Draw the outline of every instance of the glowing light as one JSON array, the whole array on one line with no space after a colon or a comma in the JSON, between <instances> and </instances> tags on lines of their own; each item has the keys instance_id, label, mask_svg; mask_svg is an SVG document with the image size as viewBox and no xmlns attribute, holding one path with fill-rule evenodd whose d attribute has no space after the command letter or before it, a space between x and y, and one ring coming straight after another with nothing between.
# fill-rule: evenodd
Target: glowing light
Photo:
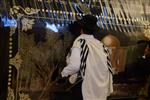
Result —
<instances>
[{"instance_id":1,"label":"glowing light","mask_svg":"<svg viewBox=\"0 0 150 100\"><path fill-rule=\"evenodd\" d=\"M4 27L17 27L17 21L16 20L12 18L13 19L9 19L8 17L2 17L2 22L4 23Z\"/></svg>"},{"instance_id":2,"label":"glowing light","mask_svg":"<svg viewBox=\"0 0 150 100\"><path fill-rule=\"evenodd\" d=\"M47 21L46 24L46 28L47 28L55 32L58 32L58 30L55 24L49 24Z\"/></svg>"},{"instance_id":3,"label":"glowing light","mask_svg":"<svg viewBox=\"0 0 150 100\"><path fill-rule=\"evenodd\" d=\"M57 24L58 29L60 26L60 24Z\"/></svg>"}]
</instances>

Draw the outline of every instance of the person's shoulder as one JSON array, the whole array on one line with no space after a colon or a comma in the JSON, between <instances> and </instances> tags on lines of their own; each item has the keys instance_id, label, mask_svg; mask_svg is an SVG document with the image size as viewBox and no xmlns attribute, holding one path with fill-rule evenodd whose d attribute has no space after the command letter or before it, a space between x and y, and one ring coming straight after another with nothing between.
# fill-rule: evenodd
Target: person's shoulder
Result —
<instances>
[{"instance_id":1,"label":"person's shoulder","mask_svg":"<svg viewBox=\"0 0 150 100\"><path fill-rule=\"evenodd\" d=\"M74 41L74 44L76 42L80 42L81 39L84 39L81 35L77 37Z\"/></svg>"},{"instance_id":2,"label":"person's shoulder","mask_svg":"<svg viewBox=\"0 0 150 100\"><path fill-rule=\"evenodd\" d=\"M101 45L104 45L104 43L100 40L96 38L94 38L95 42Z\"/></svg>"},{"instance_id":3,"label":"person's shoulder","mask_svg":"<svg viewBox=\"0 0 150 100\"><path fill-rule=\"evenodd\" d=\"M82 38L80 36L78 37L74 40L73 47L81 48L80 47L80 41Z\"/></svg>"}]
</instances>

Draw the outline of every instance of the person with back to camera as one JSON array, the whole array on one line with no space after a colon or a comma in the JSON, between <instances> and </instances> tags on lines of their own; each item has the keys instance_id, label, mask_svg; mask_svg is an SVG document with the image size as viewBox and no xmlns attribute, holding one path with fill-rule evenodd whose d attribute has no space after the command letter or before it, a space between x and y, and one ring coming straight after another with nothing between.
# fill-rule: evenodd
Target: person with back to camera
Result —
<instances>
[{"instance_id":1,"label":"person with back to camera","mask_svg":"<svg viewBox=\"0 0 150 100\"><path fill-rule=\"evenodd\" d=\"M75 40L72 46L70 54L67 57L67 66L62 70L61 75L63 77L67 77L70 75L76 74L81 76L83 78L82 87L82 92L83 100L106 100L109 95L113 92L113 87L112 74L111 63L109 62L110 56L108 48L100 41L95 38L94 37L93 35L96 31L98 27L97 24L97 19L95 16L88 14L84 16L83 15L82 19L77 21L81 26L80 35Z\"/></svg>"}]
</instances>

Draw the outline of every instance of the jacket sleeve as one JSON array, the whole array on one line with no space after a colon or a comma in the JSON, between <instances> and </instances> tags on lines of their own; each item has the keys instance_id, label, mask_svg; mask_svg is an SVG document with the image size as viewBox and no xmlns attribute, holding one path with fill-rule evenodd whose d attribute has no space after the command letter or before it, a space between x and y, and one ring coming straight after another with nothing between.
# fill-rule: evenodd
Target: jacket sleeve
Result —
<instances>
[{"instance_id":1,"label":"jacket sleeve","mask_svg":"<svg viewBox=\"0 0 150 100\"><path fill-rule=\"evenodd\" d=\"M70 75L74 74L78 72L80 68L80 55L81 49L76 47L73 47L71 51L71 54L69 58L68 57L68 62L66 67L63 69L61 73L62 77L66 77Z\"/></svg>"}]
</instances>

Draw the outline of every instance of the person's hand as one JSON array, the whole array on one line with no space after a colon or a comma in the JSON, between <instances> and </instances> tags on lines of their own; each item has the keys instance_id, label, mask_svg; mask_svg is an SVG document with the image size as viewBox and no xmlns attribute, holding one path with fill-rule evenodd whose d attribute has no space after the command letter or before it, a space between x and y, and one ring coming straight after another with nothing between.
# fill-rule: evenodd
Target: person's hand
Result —
<instances>
[{"instance_id":1,"label":"person's hand","mask_svg":"<svg viewBox=\"0 0 150 100\"><path fill-rule=\"evenodd\" d=\"M78 75L77 73L72 75L69 77L69 81L72 85L73 84L76 82Z\"/></svg>"},{"instance_id":2,"label":"person's hand","mask_svg":"<svg viewBox=\"0 0 150 100\"><path fill-rule=\"evenodd\" d=\"M61 77L64 78L69 76L67 75L66 74L63 70L61 73Z\"/></svg>"}]
</instances>

